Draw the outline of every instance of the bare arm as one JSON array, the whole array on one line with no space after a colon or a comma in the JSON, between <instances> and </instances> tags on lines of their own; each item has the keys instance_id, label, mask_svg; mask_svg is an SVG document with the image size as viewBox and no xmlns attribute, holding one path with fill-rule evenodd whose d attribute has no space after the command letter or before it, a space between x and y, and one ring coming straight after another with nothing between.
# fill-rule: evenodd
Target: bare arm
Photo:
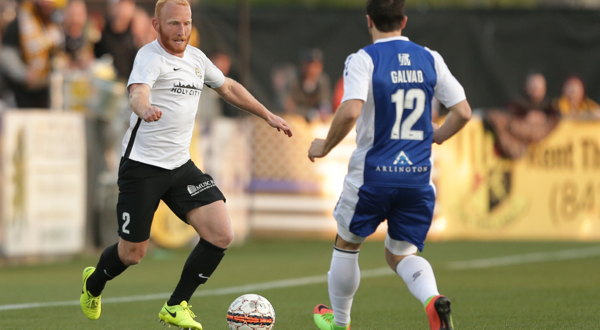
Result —
<instances>
[{"instance_id":1,"label":"bare arm","mask_svg":"<svg viewBox=\"0 0 600 330\"><path fill-rule=\"evenodd\" d=\"M438 144L441 144L462 129L471 118L471 109L469 104L465 99L457 104L449 108L450 112L446 118L444 122L439 128L435 130L433 137L433 141Z\"/></svg>"},{"instance_id":2,"label":"bare arm","mask_svg":"<svg viewBox=\"0 0 600 330\"><path fill-rule=\"evenodd\" d=\"M273 114L263 105L254 98L242 85L230 78L226 78L225 83L221 86L214 89L224 100L242 110L255 115L263 119L271 126L275 128L279 131L283 130L284 134L291 137L292 133L291 129L285 120Z\"/></svg>"},{"instance_id":3,"label":"bare arm","mask_svg":"<svg viewBox=\"0 0 600 330\"><path fill-rule=\"evenodd\" d=\"M356 99L352 99L342 103L335 114L329 131L326 139L315 139L310 147L308 157L313 163L315 158L321 158L325 156L336 146L343 140L354 126L361 113L364 101Z\"/></svg>"},{"instance_id":4,"label":"bare arm","mask_svg":"<svg viewBox=\"0 0 600 330\"><path fill-rule=\"evenodd\" d=\"M157 107L150 104L149 99L150 90L151 90L150 86L146 84L133 84L129 86L129 95L130 105L136 115L144 120L144 121L149 122L156 121L160 119L162 115L162 111Z\"/></svg>"}]
</instances>

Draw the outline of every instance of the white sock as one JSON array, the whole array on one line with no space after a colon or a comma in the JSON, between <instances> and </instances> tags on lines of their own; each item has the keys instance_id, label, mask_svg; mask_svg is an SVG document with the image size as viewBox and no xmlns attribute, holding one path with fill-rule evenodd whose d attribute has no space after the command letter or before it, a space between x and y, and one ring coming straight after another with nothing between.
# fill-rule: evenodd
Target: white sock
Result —
<instances>
[{"instance_id":1,"label":"white sock","mask_svg":"<svg viewBox=\"0 0 600 330\"><path fill-rule=\"evenodd\" d=\"M330 299L334 313L334 321L337 326L347 326L350 321L350 313L354 296L360 284L360 271L358 263L358 251L348 251L334 248L330 270L328 273L328 282Z\"/></svg>"},{"instance_id":2,"label":"white sock","mask_svg":"<svg viewBox=\"0 0 600 330\"><path fill-rule=\"evenodd\" d=\"M408 287L409 291L424 305L429 298L433 296L439 295L435 278L432 268L428 261L420 256L411 255L402 259L397 266L396 269L397 274L402 278Z\"/></svg>"}]
</instances>

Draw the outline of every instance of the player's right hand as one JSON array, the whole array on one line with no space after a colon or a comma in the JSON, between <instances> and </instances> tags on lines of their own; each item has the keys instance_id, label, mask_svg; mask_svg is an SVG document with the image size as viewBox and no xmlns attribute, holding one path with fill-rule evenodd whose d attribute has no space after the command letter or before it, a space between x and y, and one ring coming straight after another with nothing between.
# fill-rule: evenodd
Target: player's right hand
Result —
<instances>
[{"instance_id":1,"label":"player's right hand","mask_svg":"<svg viewBox=\"0 0 600 330\"><path fill-rule=\"evenodd\" d=\"M159 108L155 106L151 106L151 107L147 109L143 115L142 119L146 122L150 122L157 121L161 118L162 114L162 112Z\"/></svg>"}]
</instances>

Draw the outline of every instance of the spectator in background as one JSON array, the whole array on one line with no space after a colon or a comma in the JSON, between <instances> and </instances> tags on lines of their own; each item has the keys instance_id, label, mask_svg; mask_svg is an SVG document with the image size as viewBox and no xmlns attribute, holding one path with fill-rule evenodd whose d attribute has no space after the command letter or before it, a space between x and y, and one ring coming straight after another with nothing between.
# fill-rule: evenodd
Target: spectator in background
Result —
<instances>
[{"instance_id":1,"label":"spectator in background","mask_svg":"<svg viewBox=\"0 0 600 330\"><path fill-rule=\"evenodd\" d=\"M2 48L2 38L4 34L9 23L10 23L15 19L16 15L16 11L17 5L14 0L6 0L0 2L0 53ZM0 110L8 106L5 101L6 101L6 97L5 93L6 89L5 82L3 78L3 74L0 68Z\"/></svg>"},{"instance_id":2,"label":"spectator in background","mask_svg":"<svg viewBox=\"0 0 600 330\"><path fill-rule=\"evenodd\" d=\"M521 139L528 142L537 142L544 138L557 125L559 118L559 113L546 98L546 81L544 76L540 73L533 73L528 75L526 79L525 92L521 97L514 100L509 104L509 110L514 117L514 119L509 127L512 134Z\"/></svg>"},{"instance_id":3,"label":"spectator in background","mask_svg":"<svg viewBox=\"0 0 600 330\"><path fill-rule=\"evenodd\" d=\"M343 98L344 89L343 86L343 76L341 76L337 81L334 86L333 92L332 103L332 108L333 112L336 112L341 103L341 101Z\"/></svg>"},{"instance_id":4,"label":"spectator in background","mask_svg":"<svg viewBox=\"0 0 600 330\"><path fill-rule=\"evenodd\" d=\"M331 90L330 79L323 71L323 53L318 49L308 49L302 51L299 56L300 64L300 76L291 82L284 98L284 110L289 113L295 113L302 116L308 121L323 117L331 113Z\"/></svg>"},{"instance_id":5,"label":"spectator in background","mask_svg":"<svg viewBox=\"0 0 600 330\"><path fill-rule=\"evenodd\" d=\"M157 38L157 34L152 26L151 21L152 19L148 13L144 10L138 7L135 11L131 27L135 45L138 49L149 43L153 41Z\"/></svg>"},{"instance_id":6,"label":"spectator in background","mask_svg":"<svg viewBox=\"0 0 600 330\"><path fill-rule=\"evenodd\" d=\"M241 111L223 100L219 96L216 92L209 88L210 89L204 89L200 97L198 116L203 120L212 119L222 115L228 117L237 117ZM227 77L230 73L232 61L230 56L225 51L216 50L208 55L208 57L213 64Z\"/></svg>"},{"instance_id":7,"label":"spectator in background","mask_svg":"<svg viewBox=\"0 0 600 330\"><path fill-rule=\"evenodd\" d=\"M581 78L575 75L572 75L567 78L563 84L562 92L562 96L555 101L555 107L558 109L562 116L577 119L600 119L600 105L599 105L591 99L586 96L584 83Z\"/></svg>"},{"instance_id":8,"label":"spectator in background","mask_svg":"<svg viewBox=\"0 0 600 330\"><path fill-rule=\"evenodd\" d=\"M7 87L13 91L16 103L19 108L49 108L49 86L52 56L64 46L64 35L58 25L52 21L52 15L57 7L64 7L66 0L47 1L43 0L24 0L18 8L16 18L8 26L2 41L2 48L0 52L0 64Z\"/></svg>"},{"instance_id":9,"label":"spectator in background","mask_svg":"<svg viewBox=\"0 0 600 330\"><path fill-rule=\"evenodd\" d=\"M496 136L496 148L500 155L507 158L515 159L523 156L527 151L529 144L538 142L548 135L557 125L560 117L558 112L546 98L546 81L544 77L541 73L533 73L528 75L526 79L525 90L521 97L514 100L509 103L508 111L497 111L492 110L487 112L485 120Z\"/></svg>"},{"instance_id":10,"label":"spectator in background","mask_svg":"<svg viewBox=\"0 0 600 330\"><path fill-rule=\"evenodd\" d=\"M95 45L94 49L95 57L99 58L106 54L112 55L118 78L122 80L127 80L131 72L138 48L135 43L132 31L132 23L136 8L134 0L110 0L109 15L106 20L106 24L102 33L100 41Z\"/></svg>"},{"instance_id":11,"label":"spectator in background","mask_svg":"<svg viewBox=\"0 0 600 330\"><path fill-rule=\"evenodd\" d=\"M93 50L93 43L99 41L92 38L93 34L88 30L91 28L88 24L87 6L83 0L71 0L68 5L65 11L65 18L63 23L65 36L65 51L68 57L70 68L84 69L92 62L94 57Z\"/></svg>"}]
</instances>

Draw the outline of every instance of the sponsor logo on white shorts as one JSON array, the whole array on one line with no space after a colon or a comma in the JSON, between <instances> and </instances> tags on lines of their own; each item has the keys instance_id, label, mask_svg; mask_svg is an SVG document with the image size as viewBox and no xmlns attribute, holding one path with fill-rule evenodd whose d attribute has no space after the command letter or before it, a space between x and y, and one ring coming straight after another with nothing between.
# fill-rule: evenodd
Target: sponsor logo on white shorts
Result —
<instances>
[{"instance_id":1,"label":"sponsor logo on white shorts","mask_svg":"<svg viewBox=\"0 0 600 330\"><path fill-rule=\"evenodd\" d=\"M198 185L189 185L188 184L187 189L191 196L194 196L203 191L210 188L215 187L215 185L214 180L209 180L204 182L203 182Z\"/></svg>"}]
</instances>

